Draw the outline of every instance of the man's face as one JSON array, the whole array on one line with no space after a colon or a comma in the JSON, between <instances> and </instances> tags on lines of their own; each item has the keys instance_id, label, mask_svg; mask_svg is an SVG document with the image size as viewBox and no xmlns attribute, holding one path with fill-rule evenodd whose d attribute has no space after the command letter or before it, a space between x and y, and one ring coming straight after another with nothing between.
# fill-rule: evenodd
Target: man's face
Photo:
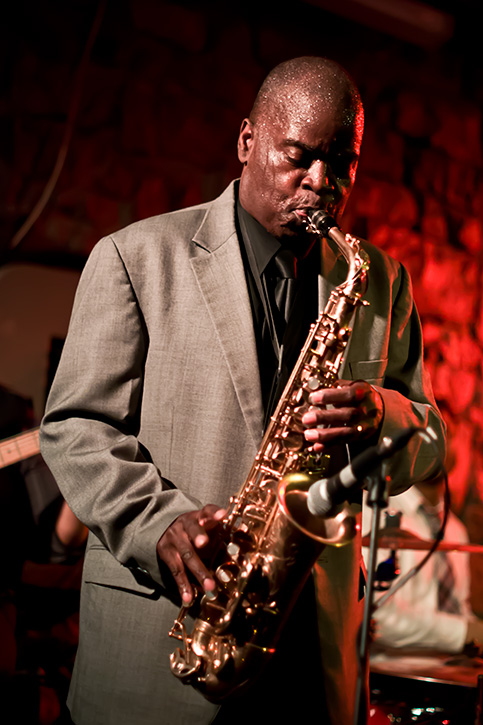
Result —
<instances>
[{"instance_id":1,"label":"man's face","mask_svg":"<svg viewBox=\"0 0 483 725\"><path fill-rule=\"evenodd\" d=\"M247 119L243 122L238 143L239 160L244 164L240 185L240 199L242 206L274 236L288 244L303 232L304 225L296 211L323 209L335 217L342 212L354 183L362 134L362 118L359 124L341 102L325 101L316 104L296 95L286 103L282 113L263 114L254 126Z\"/></svg>"}]
</instances>

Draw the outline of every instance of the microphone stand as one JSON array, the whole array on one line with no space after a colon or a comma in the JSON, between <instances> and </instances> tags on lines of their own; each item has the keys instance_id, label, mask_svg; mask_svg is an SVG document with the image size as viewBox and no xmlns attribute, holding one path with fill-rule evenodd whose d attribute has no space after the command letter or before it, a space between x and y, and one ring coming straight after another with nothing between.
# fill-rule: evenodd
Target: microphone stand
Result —
<instances>
[{"instance_id":1,"label":"microphone stand","mask_svg":"<svg viewBox=\"0 0 483 725\"><path fill-rule=\"evenodd\" d=\"M374 585L377 557L377 542L381 513L388 505L388 479L386 475L386 464L384 460L377 475L369 479L367 504L372 508L373 513L370 537L369 560L367 570L367 579L363 618L358 635L358 673L354 713L354 725L367 725L368 705L366 694L366 687L369 675L369 637L374 598Z\"/></svg>"}]
</instances>

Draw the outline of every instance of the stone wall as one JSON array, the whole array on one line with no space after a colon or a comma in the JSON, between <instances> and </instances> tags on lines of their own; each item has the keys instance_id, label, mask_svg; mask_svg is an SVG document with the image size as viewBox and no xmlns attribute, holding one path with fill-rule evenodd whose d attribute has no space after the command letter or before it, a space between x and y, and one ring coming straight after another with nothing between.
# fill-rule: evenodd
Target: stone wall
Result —
<instances>
[{"instance_id":1,"label":"stone wall","mask_svg":"<svg viewBox=\"0 0 483 725\"><path fill-rule=\"evenodd\" d=\"M412 83L384 84L371 97L372 116L368 108L369 126L358 181L349 212L351 227L358 228L373 242L404 263L412 275L415 297L423 324L427 363L431 373L435 394L447 422L451 445L448 459L454 508L461 513L483 494L482 437L482 297L481 288L483 233L483 175L481 137L481 110L476 101L456 96L451 92L445 96L439 87L431 87L431 76L416 78L416 67L411 74L408 63L406 76Z\"/></svg>"}]
</instances>

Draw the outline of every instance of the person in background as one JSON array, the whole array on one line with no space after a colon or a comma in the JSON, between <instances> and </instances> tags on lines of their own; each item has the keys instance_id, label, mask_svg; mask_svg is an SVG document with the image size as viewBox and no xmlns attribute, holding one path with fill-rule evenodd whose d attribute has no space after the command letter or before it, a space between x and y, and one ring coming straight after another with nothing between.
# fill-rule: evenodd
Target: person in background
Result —
<instances>
[{"instance_id":1,"label":"person in background","mask_svg":"<svg viewBox=\"0 0 483 725\"><path fill-rule=\"evenodd\" d=\"M436 652L452 654L467 652L475 654L481 651L483 643L483 621L473 614L470 604L470 578L469 553L462 551L436 551L418 573L408 581L375 612L375 635L372 656L381 660L389 650L394 655L413 652ZM395 496L389 497L389 514L401 513L400 528L428 541L435 537L441 525L443 513L443 478L439 477L433 481L422 482ZM399 572L395 582L408 572L422 560L428 551L402 548L396 551L396 567ZM464 525L450 509L445 530L444 541L463 545L468 543L468 535ZM363 514L363 532L370 531L372 515L365 495ZM392 552L381 548L378 552L378 563L392 559ZM367 564L368 558L368 549L364 547L363 552ZM384 526L385 519L383 512L380 525Z\"/></svg>"}]
</instances>

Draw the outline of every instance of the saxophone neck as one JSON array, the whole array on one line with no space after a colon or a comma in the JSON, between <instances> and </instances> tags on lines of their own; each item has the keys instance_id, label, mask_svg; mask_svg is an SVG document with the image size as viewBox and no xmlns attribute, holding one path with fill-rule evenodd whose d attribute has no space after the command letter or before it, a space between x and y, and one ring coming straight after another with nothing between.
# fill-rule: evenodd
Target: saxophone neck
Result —
<instances>
[{"instance_id":1,"label":"saxophone neck","mask_svg":"<svg viewBox=\"0 0 483 725\"><path fill-rule=\"evenodd\" d=\"M368 281L368 273L370 260L366 251L361 247L359 239L348 234L345 235L339 230L332 229L330 236L335 242L335 236L339 237L337 243L349 266L347 277L343 287L344 293L351 296L356 296L359 298L365 293ZM342 236L345 240L342 246Z\"/></svg>"},{"instance_id":2,"label":"saxophone neck","mask_svg":"<svg viewBox=\"0 0 483 725\"><path fill-rule=\"evenodd\" d=\"M369 267L369 257L362 247L359 239L349 234L345 234L341 231L333 217L321 210L307 212L305 219L307 231L322 238L326 237L332 239L346 260L349 268L345 282L341 287L344 294L360 296L364 293L367 285L367 274Z\"/></svg>"}]
</instances>

